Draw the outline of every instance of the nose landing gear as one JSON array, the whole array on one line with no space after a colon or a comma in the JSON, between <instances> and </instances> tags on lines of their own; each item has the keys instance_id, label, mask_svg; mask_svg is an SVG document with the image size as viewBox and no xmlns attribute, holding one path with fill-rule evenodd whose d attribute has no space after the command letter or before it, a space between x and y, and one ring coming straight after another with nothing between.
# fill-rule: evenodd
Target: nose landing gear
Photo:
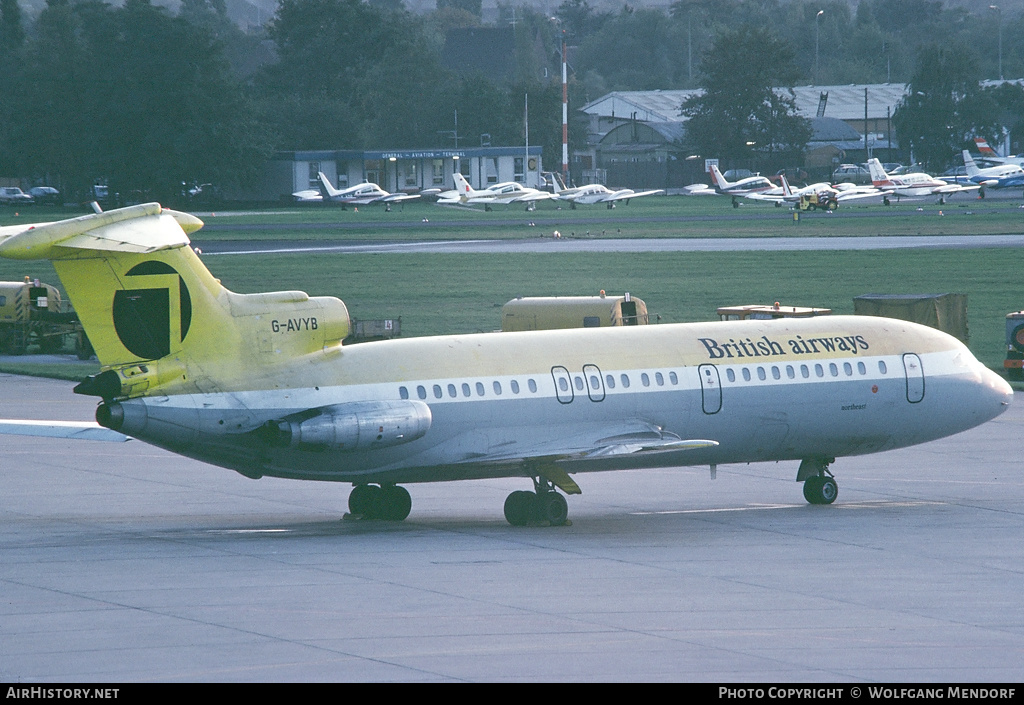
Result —
<instances>
[{"instance_id":1,"label":"nose landing gear","mask_svg":"<svg viewBox=\"0 0 1024 705\"><path fill-rule=\"evenodd\" d=\"M835 459L807 458L802 461L798 472L797 481L804 481L803 493L806 500L812 504L832 504L838 496L838 486L828 466Z\"/></svg>"}]
</instances>

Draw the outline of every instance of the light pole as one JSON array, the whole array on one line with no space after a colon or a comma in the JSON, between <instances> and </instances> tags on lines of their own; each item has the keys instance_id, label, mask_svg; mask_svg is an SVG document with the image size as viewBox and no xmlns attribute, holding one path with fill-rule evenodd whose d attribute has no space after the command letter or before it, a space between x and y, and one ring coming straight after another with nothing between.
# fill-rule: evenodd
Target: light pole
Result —
<instances>
[{"instance_id":1,"label":"light pole","mask_svg":"<svg viewBox=\"0 0 1024 705\"><path fill-rule=\"evenodd\" d=\"M819 67L819 19L824 14L824 10L819 10L815 18L815 64L814 77L815 85L818 85L818 79L819 75L818 71Z\"/></svg>"},{"instance_id":2,"label":"light pole","mask_svg":"<svg viewBox=\"0 0 1024 705\"><path fill-rule=\"evenodd\" d=\"M999 6L994 5L990 5L989 9L996 11L997 15L998 41L998 67L999 79L1003 81L1002 54L1002 37L1001 14L1001 10Z\"/></svg>"}]
</instances>

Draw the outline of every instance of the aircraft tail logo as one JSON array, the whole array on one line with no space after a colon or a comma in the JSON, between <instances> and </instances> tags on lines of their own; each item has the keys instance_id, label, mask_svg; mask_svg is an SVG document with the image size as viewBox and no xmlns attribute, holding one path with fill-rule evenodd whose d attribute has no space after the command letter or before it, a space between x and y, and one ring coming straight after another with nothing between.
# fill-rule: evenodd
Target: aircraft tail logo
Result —
<instances>
[{"instance_id":1,"label":"aircraft tail logo","mask_svg":"<svg viewBox=\"0 0 1024 705\"><path fill-rule=\"evenodd\" d=\"M992 149L985 139L980 137L973 139L981 155L985 157L998 157L997 153Z\"/></svg>"},{"instance_id":2,"label":"aircraft tail logo","mask_svg":"<svg viewBox=\"0 0 1024 705\"><path fill-rule=\"evenodd\" d=\"M455 183L456 189L461 197L468 197L474 195L476 192L460 172L455 172L453 178Z\"/></svg>"}]
</instances>

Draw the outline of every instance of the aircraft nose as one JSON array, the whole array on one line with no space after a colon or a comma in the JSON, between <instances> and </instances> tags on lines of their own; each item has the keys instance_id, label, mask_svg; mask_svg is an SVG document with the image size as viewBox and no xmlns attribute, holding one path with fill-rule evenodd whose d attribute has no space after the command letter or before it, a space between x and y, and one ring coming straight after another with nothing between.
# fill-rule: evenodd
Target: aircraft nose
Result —
<instances>
[{"instance_id":1,"label":"aircraft nose","mask_svg":"<svg viewBox=\"0 0 1024 705\"><path fill-rule=\"evenodd\" d=\"M982 383L986 390L988 397L996 408L994 416L1001 414L1007 409L1013 400L1014 393L1013 389L1005 379L991 370L986 368L983 370Z\"/></svg>"}]
</instances>

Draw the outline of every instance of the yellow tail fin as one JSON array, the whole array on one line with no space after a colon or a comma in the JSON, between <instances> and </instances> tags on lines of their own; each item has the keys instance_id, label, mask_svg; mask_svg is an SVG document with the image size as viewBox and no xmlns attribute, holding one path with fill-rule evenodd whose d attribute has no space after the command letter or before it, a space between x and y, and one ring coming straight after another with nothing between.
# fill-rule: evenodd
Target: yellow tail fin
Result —
<instances>
[{"instance_id":1,"label":"yellow tail fin","mask_svg":"<svg viewBox=\"0 0 1024 705\"><path fill-rule=\"evenodd\" d=\"M28 259L51 259L106 372L80 392L107 397L148 395L160 390L226 391L304 355L320 354L337 345L349 333L349 314L341 301L332 297L310 297L302 292L242 295L228 291L210 273L190 246L187 235L203 226L200 220L187 214L168 211L153 203L26 228L0 241L0 256Z\"/></svg>"}]
</instances>

